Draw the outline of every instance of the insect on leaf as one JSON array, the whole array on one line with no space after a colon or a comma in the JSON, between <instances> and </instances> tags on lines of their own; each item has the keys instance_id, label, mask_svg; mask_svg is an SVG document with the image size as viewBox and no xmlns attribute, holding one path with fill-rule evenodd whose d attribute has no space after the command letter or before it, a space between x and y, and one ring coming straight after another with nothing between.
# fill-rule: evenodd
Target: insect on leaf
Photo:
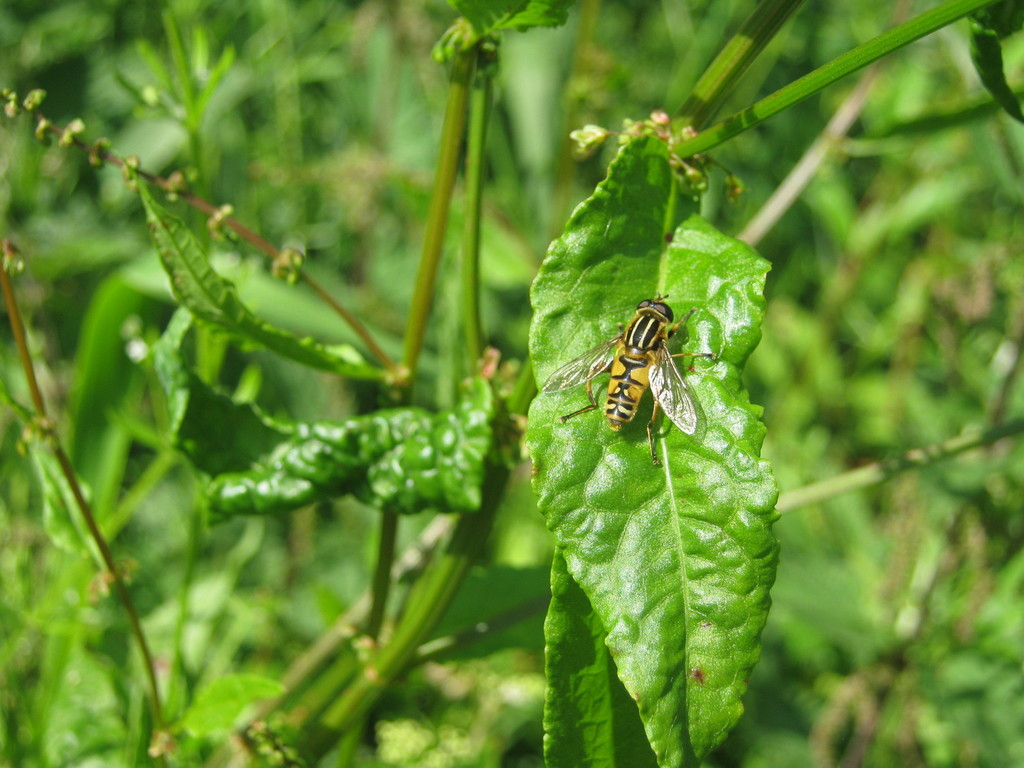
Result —
<instances>
[{"instance_id":1,"label":"insect on leaf","mask_svg":"<svg viewBox=\"0 0 1024 768\"><path fill-rule=\"evenodd\" d=\"M746 245L725 236L695 215L673 229L673 179L663 143L643 138L623 148L595 193L574 212L562 237L551 246L532 289L531 352L540 383L562 365L617 334L617 323L629 321L638 302L665 294L678 319L696 310L669 344L671 353L715 353L715 360L698 357L677 359L695 403L697 424L691 436L660 417L655 426L662 467L652 467L645 427L651 415L652 393L644 393L635 419L614 433L599 409L560 424L559 417L587 405L583 388L539 395L531 405L528 435L539 507L557 540L570 574L590 602L622 684L634 702L659 766L693 766L725 738L740 716L747 678L758 657L777 560L777 543L771 531L777 490L769 466L759 455L764 433L759 407L751 404L740 380L741 368L759 340L764 307L762 292L769 264ZM548 734L550 763L566 765L577 746L558 739L595 738L594 727L582 734L571 729ZM548 647L560 647L559 623L549 619ZM608 377L600 374L594 381L595 397L606 391ZM575 716L562 694L550 691L560 702L565 717ZM601 738L614 738L614 723L608 722Z\"/></svg>"}]
</instances>

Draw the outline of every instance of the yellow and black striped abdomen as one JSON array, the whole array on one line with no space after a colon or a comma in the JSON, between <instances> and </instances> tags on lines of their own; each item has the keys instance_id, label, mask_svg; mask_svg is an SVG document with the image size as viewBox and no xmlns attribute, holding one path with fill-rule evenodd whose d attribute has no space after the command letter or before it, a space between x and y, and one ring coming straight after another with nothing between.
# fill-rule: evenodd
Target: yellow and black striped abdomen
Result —
<instances>
[{"instance_id":1,"label":"yellow and black striped abdomen","mask_svg":"<svg viewBox=\"0 0 1024 768\"><path fill-rule=\"evenodd\" d=\"M617 430L634 418L638 403L649 384L650 361L647 353L634 355L624 352L616 356L612 364L611 375L605 409L605 414L611 428Z\"/></svg>"}]
</instances>

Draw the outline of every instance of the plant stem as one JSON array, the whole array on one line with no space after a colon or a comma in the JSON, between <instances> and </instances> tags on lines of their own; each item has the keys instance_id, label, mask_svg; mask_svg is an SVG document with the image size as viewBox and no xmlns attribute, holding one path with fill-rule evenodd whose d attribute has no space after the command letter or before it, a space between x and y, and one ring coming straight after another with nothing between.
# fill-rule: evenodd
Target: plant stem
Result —
<instances>
[{"instance_id":1,"label":"plant stem","mask_svg":"<svg viewBox=\"0 0 1024 768\"><path fill-rule=\"evenodd\" d=\"M877 77L878 69L871 69L866 72L851 93L840 106L822 132L814 141L783 181L736 238L755 247L792 205L814 176L820 166L848 132L860 114L869 92Z\"/></svg>"},{"instance_id":2,"label":"plant stem","mask_svg":"<svg viewBox=\"0 0 1024 768\"><path fill-rule=\"evenodd\" d=\"M300 274L302 281L339 315L367 347L375 358L384 366L395 379L400 379L399 367L376 342L364 324L351 312L341 305L314 279L303 270ZM139 168L134 173L151 185L173 194L192 207L209 216L217 215L219 208L195 193L182 190L171 180ZM282 250L231 216L221 219L222 225L273 260L282 255ZM99 151L80 139L73 138L73 145L102 161L119 168L124 168L125 162L119 155L105 151ZM60 138L65 129L49 122L47 132ZM37 110L34 115L37 120L44 120L45 116Z\"/></svg>"},{"instance_id":3,"label":"plant stem","mask_svg":"<svg viewBox=\"0 0 1024 768\"><path fill-rule=\"evenodd\" d=\"M851 92L844 100L823 130L778 187L736 238L755 246L790 208L830 154L835 152L854 124L861 113L883 64L879 61L865 71ZM907 16L910 0L899 0L894 8L892 21L899 23Z\"/></svg>"},{"instance_id":4,"label":"plant stem","mask_svg":"<svg viewBox=\"0 0 1024 768\"><path fill-rule=\"evenodd\" d=\"M521 415L526 415L532 400L538 391L530 357L527 357L523 362L513 389L506 402L506 406L510 414Z\"/></svg>"},{"instance_id":5,"label":"plant stem","mask_svg":"<svg viewBox=\"0 0 1024 768\"><path fill-rule=\"evenodd\" d=\"M1001 439L1024 432L1024 418L1005 423L984 431L974 430L934 445L912 450L897 458L873 463L841 474L823 481L782 494L776 507L780 513L823 501L851 491L879 484L898 473L911 468L922 468L975 448L989 445Z\"/></svg>"},{"instance_id":6,"label":"plant stem","mask_svg":"<svg viewBox=\"0 0 1024 768\"><path fill-rule=\"evenodd\" d=\"M482 486L484 495L480 510L474 513L461 515L446 551L437 556L414 586L407 600L407 610L396 628L394 635L362 672L325 713L319 724L311 730L303 748L312 760L319 759L340 737L360 720L392 681L404 673L415 660L418 647L428 638L460 587L469 569L476 561L488 537L498 503L503 494L509 471L503 464L489 462Z\"/></svg>"},{"instance_id":7,"label":"plant stem","mask_svg":"<svg viewBox=\"0 0 1024 768\"><path fill-rule=\"evenodd\" d=\"M493 65L481 59L489 54L489 50L481 46L476 46L477 60L476 72L470 97L465 178L465 204L462 252L462 296L463 324L468 357L472 366L482 357L484 345L480 312L479 256L482 212L482 196L485 142L493 89ZM461 378L464 372L458 371L456 379Z\"/></svg>"},{"instance_id":8,"label":"plant stem","mask_svg":"<svg viewBox=\"0 0 1024 768\"><path fill-rule=\"evenodd\" d=\"M691 139L679 142L675 150L682 158L706 151L751 128L811 96L849 74L916 40L929 34L975 11L992 4L998 0L949 0L941 5L889 30L870 41L853 49L703 132Z\"/></svg>"},{"instance_id":9,"label":"plant stem","mask_svg":"<svg viewBox=\"0 0 1024 768\"><path fill-rule=\"evenodd\" d=\"M178 95L184 111L183 125L187 135L191 162L198 175L197 185L200 194L209 195L209 180L203 160L202 142L200 132L201 115L198 108L190 63L178 21L170 9L163 12L164 29L180 91Z\"/></svg>"},{"instance_id":10,"label":"plant stem","mask_svg":"<svg viewBox=\"0 0 1024 768\"><path fill-rule=\"evenodd\" d=\"M148 684L151 713L155 731L163 731L165 727L158 685L152 656L136 610L106 540L84 495L71 462L56 436L50 433L49 442L92 538L98 549L105 568L128 618L132 633L141 655ZM26 377L38 420L42 425L49 422L44 401L39 388L7 265L14 257L14 248L6 239L2 244L4 264L0 268L0 285L8 311L12 333ZM165 761L161 753L158 758L162 765Z\"/></svg>"},{"instance_id":11,"label":"plant stem","mask_svg":"<svg viewBox=\"0 0 1024 768\"><path fill-rule=\"evenodd\" d=\"M398 514L391 511L383 511L377 560L372 587L372 601L365 632L375 641L378 637L383 623L391 582L391 574L394 563L395 544L398 526Z\"/></svg>"},{"instance_id":12,"label":"plant stem","mask_svg":"<svg viewBox=\"0 0 1024 768\"><path fill-rule=\"evenodd\" d=\"M570 207L570 197L575 176L574 142L569 138L569 132L576 128L590 71L590 58L593 51L593 39L600 8L600 0L580 0L571 68L563 89L563 99L565 107L561 142L554 177L551 199L551 212L549 241L559 237Z\"/></svg>"},{"instance_id":13,"label":"plant stem","mask_svg":"<svg viewBox=\"0 0 1024 768\"><path fill-rule=\"evenodd\" d=\"M362 624L370 609L371 595L366 591L344 614L338 617L327 631L309 648L293 661L282 680L285 690L279 697L259 703L248 722L265 719L275 712L294 704L290 718L298 722L297 713L303 713L301 720L314 719L348 682L358 668L351 648L358 626ZM391 581L396 582L421 568L428 554L453 528L450 518L438 516L427 526L414 544L407 548L395 562L391 574ZM223 768L232 762L232 751L224 745L205 764L206 768Z\"/></svg>"},{"instance_id":14,"label":"plant stem","mask_svg":"<svg viewBox=\"0 0 1024 768\"><path fill-rule=\"evenodd\" d=\"M681 123L698 129L712 118L741 77L790 16L799 8L804 0L762 0L737 32L726 44L702 75L678 112Z\"/></svg>"},{"instance_id":15,"label":"plant stem","mask_svg":"<svg viewBox=\"0 0 1024 768\"><path fill-rule=\"evenodd\" d=\"M453 62L437 167L425 231L422 253L406 330L403 361L407 381L415 381L419 358L422 349L433 298L436 279L443 249L449 210L457 172L460 147L463 138L466 109L476 55L475 48L457 52Z\"/></svg>"}]
</instances>

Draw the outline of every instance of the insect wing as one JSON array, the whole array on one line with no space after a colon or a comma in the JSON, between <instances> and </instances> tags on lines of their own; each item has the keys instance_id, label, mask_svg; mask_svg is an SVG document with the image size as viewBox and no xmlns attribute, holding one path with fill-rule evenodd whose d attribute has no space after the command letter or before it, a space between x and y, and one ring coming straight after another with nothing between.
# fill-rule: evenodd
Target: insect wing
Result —
<instances>
[{"instance_id":1,"label":"insect wing","mask_svg":"<svg viewBox=\"0 0 1024 768\"><path fill-rule=\"evenodd\" d=\"M650 384L653 395L670 420L686 434L693 435L697 429L698 418L697 407L690 389L683 376L678 369L666 346L662 345L656 353L656 359L650 370Z\"/></svg>"},{"instance_id":2,"label":"insect wing","mask_svg":"<svg viewBox=\"0 0 1024 768\"><path fill-rule=\"evenodd\" d=\"M583 384L607 368L614 358L617 347L622 335L620 335L594 348L555 371L547 380L542 388L542 392L549 393L560 391Z\"/></svg>"}]
</instances>

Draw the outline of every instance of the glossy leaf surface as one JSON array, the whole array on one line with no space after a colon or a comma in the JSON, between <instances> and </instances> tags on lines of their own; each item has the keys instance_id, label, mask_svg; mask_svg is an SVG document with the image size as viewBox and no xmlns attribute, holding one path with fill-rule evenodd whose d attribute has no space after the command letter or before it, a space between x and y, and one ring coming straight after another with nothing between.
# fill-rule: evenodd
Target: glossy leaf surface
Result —
<instances>
[{"instance_id":1,"label":"glossy leaf surface","mask_svg":"<svg viewBox=\"0 0 1024 768\"><path fill-rule=\"evenodd\" d=\"M678 320L695 311L670 345L671 352L714 353L717 359L683 358L678 361L697 402L699 421L695 436L687 436L660 418L655 427L663 467L652 466L645 427L651 413L651 393L644 393L636 419L618 432L611 431L600 411L584 413L562 425L558 418L587 404L583 388L538 396L531 407L528 437L540 507L563 552L569 572L591 602L622 683L636 704L660 766L692 765L723 740L739 718L747 677L758 656L777 559L777 543L771 531L777 490L768 465L758 456L765 431L739 380L743 364L759 340L764 307L762 291L769 264L747 246L721 234L696 216L675 227L673 183L665 147L652 138L625 146L611 166L608 177L574 213L562 237L552 245L532 289L531 351L541 386L550 372L617 333L617 323L628 323L638 302L666 293ZM595 379L595 396L602 397L608 376ZM548 634L549 648L561 640Z\"/></svg>"},{"instance_id":2,"label":"glossy leaf surface","mask_svg":"<svg viewBox=\"0 0 1024 768\"><path fill-rule=\"evenodd\" d=\"M209 388L185 366L179 349L189 326L188 314L177 314L154 351L156 369L167 394L175 443L200 470L212 478L205 492L214 521L244 514L278 514L312 503L350 493L370 505L400 513L414 513L426 511L473 512L479 507L484 458L491 443L492 392L487 381L473 380L465 389L463 398L453 410L434 414L418 408L388 409L342 421L292 422L273 420L248 404L239 404Z\"/></svg>"},{"instance_id":3,"label":"glossy leaf surface","mask_svg":"<svg viewBox=\"0 0 1024 768\"><path fill-rule=\"evenodd\" d=\"M575 768L582 765L625 766L632 768L656 768L657 762L649 744L636 706L619 680L606 641L606 635L586 596L567 571L564 558L556 550L551 571L552 604L545 622L547 694L545 704L545 763L548 768Z\"/></svg>"}]
</instances>

